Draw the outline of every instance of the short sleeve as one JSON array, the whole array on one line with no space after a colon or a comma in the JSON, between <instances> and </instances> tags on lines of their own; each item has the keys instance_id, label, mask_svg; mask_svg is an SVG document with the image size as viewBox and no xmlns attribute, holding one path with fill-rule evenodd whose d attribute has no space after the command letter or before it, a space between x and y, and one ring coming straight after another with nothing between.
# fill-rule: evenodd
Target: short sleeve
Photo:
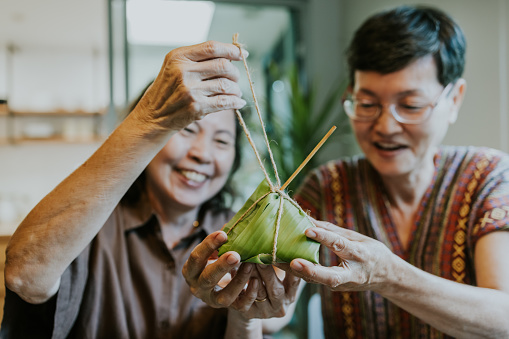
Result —
<instances>
[{"instance_id":1,"label":"short sleeve","mask_svg":"<svg viewBox=\"0 0 509 339\"><path fill-rule=\"evenodd\" d=\"M487 177L486 183L479 194L482 198L477 209L475 225L471 235L471 241L473 245L483 236L494 231L505 230L509 230L509 157L503 156L493 163L493 167Z\"/></svg>"},{"instance_id":2,"label":"short sleeve","mask_svg":"<svg viewBox=\"0 0 509 339\"><path fill-rule=\"evenodd\" d=\"M56 295L46 302L42 304L32 304L23 300L15 293L6 288L6 294L4 308L4 317L2 321L0 336L1 339L19 338L66 338L73 325L78 313L87 277L89 249L88 246L72 263L65 271L61 278L59 290Z\"/></svg>"},{"instance_id":3,"label":"short sleeve","mask_svg":"<svg viewBox=\"0 0 509 339\"><path fill-rule=\"evenodd\" d=\"M80 308L88 276L88 267L90 248L90 244L73 262L64 272L62 276L59 290L57 296L54 320L54 329L52 339L66 338L71 330L78 315Z\"/></svg>"}]
</instances>

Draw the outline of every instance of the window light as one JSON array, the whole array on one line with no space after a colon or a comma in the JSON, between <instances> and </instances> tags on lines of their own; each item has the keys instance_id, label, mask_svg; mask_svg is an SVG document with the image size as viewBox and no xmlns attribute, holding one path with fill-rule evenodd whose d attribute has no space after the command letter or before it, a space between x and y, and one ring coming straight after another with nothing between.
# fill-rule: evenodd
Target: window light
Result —
<instances>
[{"instance_id":1,"label":"window light","mask_svg":"<svg viewBox=\"0 0 509 339\"><path fill-rule=\"evenodd\" d=\"M212 1L173 1L151 0L129 0L126 7L128 40L130 44L151 45L178 46L200 43L207 40L210 25L213 17L215 5Z\"/></svg>"}]
</instances>

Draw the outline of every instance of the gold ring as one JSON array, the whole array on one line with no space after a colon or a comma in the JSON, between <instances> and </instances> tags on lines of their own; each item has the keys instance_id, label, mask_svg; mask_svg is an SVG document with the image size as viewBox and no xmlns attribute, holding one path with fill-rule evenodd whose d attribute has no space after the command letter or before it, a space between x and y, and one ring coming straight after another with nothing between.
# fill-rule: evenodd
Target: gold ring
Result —
<instances>
[{"instance_id":1,"label":"gold ring","mask_svg":"<svg viewBox=\"0 0 509 339\"><path fill-rule=\"evenodd\" d=\"M267 300L267 298L264 298L260 300L259 299L255 299L255 302L263 302Z\"/></svg>"}]
</instances>

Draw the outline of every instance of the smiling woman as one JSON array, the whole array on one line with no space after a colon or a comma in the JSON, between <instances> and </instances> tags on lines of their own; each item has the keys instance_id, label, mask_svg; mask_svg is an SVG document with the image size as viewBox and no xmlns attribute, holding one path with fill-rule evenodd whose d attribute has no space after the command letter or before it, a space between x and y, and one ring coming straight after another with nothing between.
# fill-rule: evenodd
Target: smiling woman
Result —
<instances>
[{"instance_id":1,"label":"smiling woman","mask_svg":"<svg viewBox=\"0 0 509 339\"><path fill-rule=\"evenodd\" d=\"M239 166L238 134L233 110L244 107L237 81L240 74L231 61L240 59L241 51L235 46L214 41L169 51L158 76L143 94L130 113L91 157L41 201L29 214L14 233L8 246L5 273L6 288L5 313L0 334L1 338L56 337L88 338L113 337L155 338L160 337L223 338L231 323L227 319L233 317L260 327L259 321L246 319L243 312L233 308L214 309L194 297L181 274L184 263L193 248L209 234L219 230L234 214L224 202L225 184ZM258 283L250 282L251 270L250 266L241 266L236 254L230 253L217 261L225 261L239 272L230 282L237 286L248 286L245 293L254 300L258 294ZM27 319L26 314L34 314L32 319Z\"/></svg>"}]
</instances>

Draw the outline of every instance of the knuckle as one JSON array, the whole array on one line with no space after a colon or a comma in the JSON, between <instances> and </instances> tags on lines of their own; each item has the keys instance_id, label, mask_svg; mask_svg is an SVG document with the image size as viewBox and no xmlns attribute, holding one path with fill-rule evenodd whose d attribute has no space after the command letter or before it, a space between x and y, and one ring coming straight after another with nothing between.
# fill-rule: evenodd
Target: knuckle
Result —
<instances>
[{"instance_id":1,"label":"knuckle","mask_svg":"<svg viewBox=\"0 0 509 339\"><path fill-rule=\"evenodd\" d=\"M228 107L229 103L229 99L225 96L224 95L222 96L217 96L216 99L216 107L219 108L224 108Z\"/></svg>"},{"instance_id":2,"label":"knuckle","mask_svg":"<svg viewBox=\"0 0 509 339\"><path fill-rule=\"evenodd\" d=\"M191 293L195 296L199 298L200 294L199 291L200 291L197 287L191 286L190 289Z\"/></svg>"},{"instance_id":3,"label":"knuckle","mask_svg":"<svg viewBox=\"0 0 509 339\"><path fill-rule=\"evenodd\" d=\"M198 263L200 259L200 256L196 250L195 250L193 251L192 251L183 269L186 269L187 271L187 265L194 265Z\"/></svg>"},{"instance_id":4,"label":"knuckle","mask_svg":"<svg viewBox=\"0 0 509 339\"><path fill-rule=\"evenodd\" d=\"M333 288L336 288L342 285L343 284L342 279L338 276L336 275L329 280L327 284L328 285Z\"/></svg>"},{"instance_id":5,"label":"knuckle","mask_svg":"<svg viewBox=\"0 0 509 339\"><path fill-rule=\"evenodd\" d=\"M218 84L220 94L221 93L229 93L229 92L231 88L229 81L226 81L228 80L221 78L223 79L219 79Z\"/></svg>"},{"instance_id":6,"label":"knuckle","mask_svg":"<svg viewBox=\"0 0 509 339\"><path fill-rule=\"evenodd\" d=\"M219 59L217 62L217 69L219 73L223 74L228 73L231 68L231 62L226 59Z\"/></svg>"},{"instance_id":7,"label":"knuckle","mask_svg":"<svg viewBox=\"0 0 509 339\"><path fill-rule=\"evenodd\" d=\"M202 274L199 278L198 281L198 286L210 287L214 285L214 282L210 276Z\"/></svg>"},{"instance_id":8,"label":"knuckle","mask_svg":"<svg viewBox=\"0 0 509 339\"><path fill-rule=\"evenodd\" d=\"M219 48L218 43L210 40L203 43L203 48L206 53L211 55L215 55L217 52Z\"/></svg>"},{"instance_id":9,"label":"knuckle","mask_svg":"<svg viewBox=\"0 0 509 339\"><path fill-rule=\"evenodd\" d=\"M231 302L230 302L229 298L223 295L219 295L216 299L216 302L218 306L222 307L226 307L230 306Z\"/></svg>"},{"instance_id":10,"label":"knuckle","mask_svg":"<svg viewBox=\"0 0 509 339\"><path fill-rule=\"evenodd\" d=\"M274 288L273 293L273 294L276 299L278 299L285 295L285 291L283 287L276 287L278 288Z\"/></svg>"},{"instance_id":11,"label":"knuckle","mask_svg":"<svg viewBox=\"0 0 509 339\"><path fill-rule=\"evenodd\" d=\"M189 111L190 111L192 115L198 115L200 114L202 109L201 105L197 102L195 101L193 101L189 103Z\"/></svg>"},{"instance_id":12,"label":"knuckle","mask_svg":"<svg viewBox=\"0 0 509 339\"><path fill-rule=\"evenodd\" d=\"M337 252L342 251L345 249L345 245L344 241L340 238L336 238L331 244L331 248L332 250Z\"/></svg>"}]
</instances>

